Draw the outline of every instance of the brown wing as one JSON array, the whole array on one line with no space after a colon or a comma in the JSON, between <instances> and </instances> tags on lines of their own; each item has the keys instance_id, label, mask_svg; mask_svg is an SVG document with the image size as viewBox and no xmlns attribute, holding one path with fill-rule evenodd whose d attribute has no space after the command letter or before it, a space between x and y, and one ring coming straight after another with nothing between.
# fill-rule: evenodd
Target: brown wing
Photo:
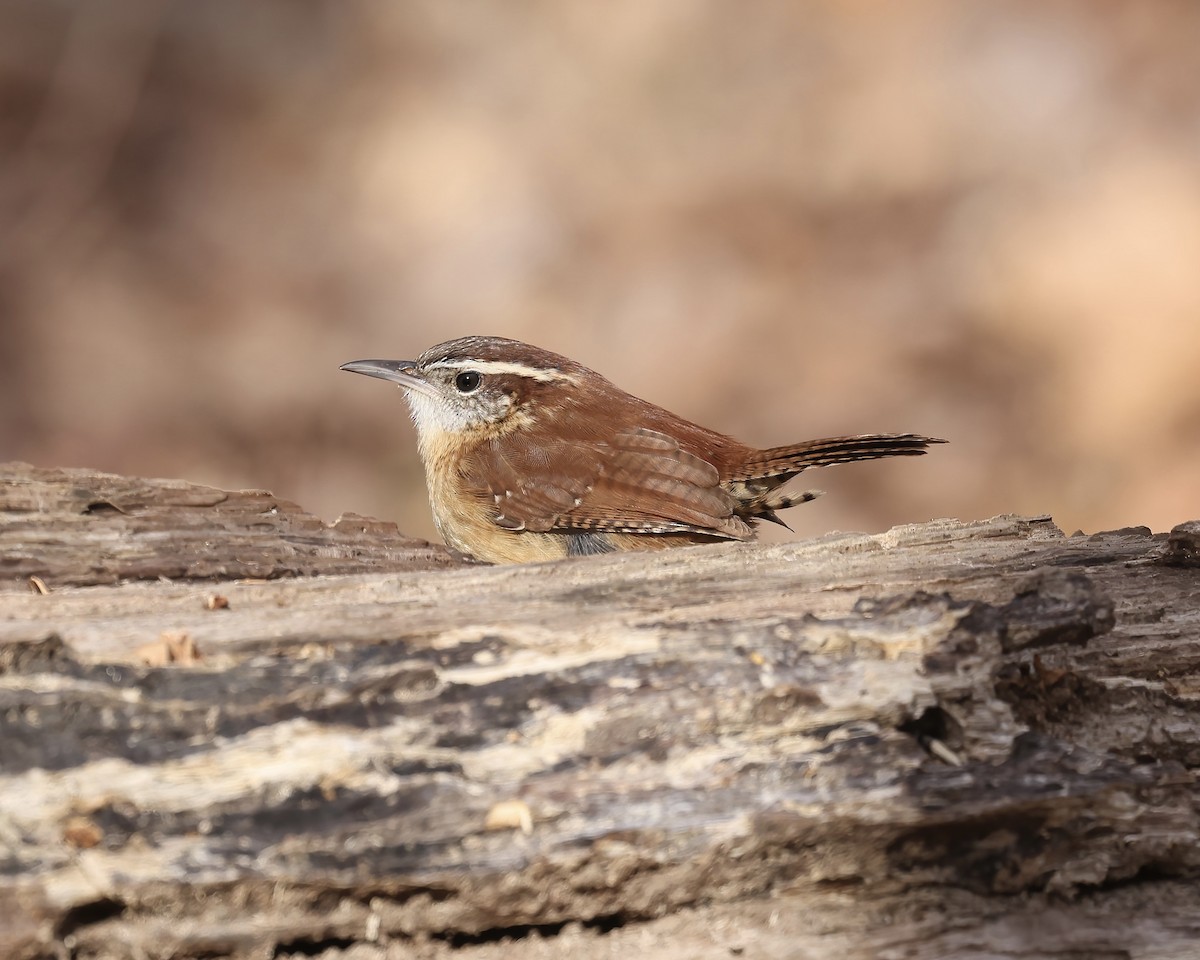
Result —
<instances>
[{"instance_id":1,"label":"brown wing","mask_svg":"<svg viewBox=\"0 0 1200 960\"><path fill-rule=\"evenodd\" d=\"M753 538L751 527L733 513L738 501L720 486L718 470L702 458L681 449L677 441L664 434L643 428L617 434L607 444L575 439L504 436L502 443L483 443L466 461L463 475L470 489L493 502L495 524L509 530L552 531L597 531L659 534L670 533L696 533L741 540Z\"/></svg>"}]
</instances>

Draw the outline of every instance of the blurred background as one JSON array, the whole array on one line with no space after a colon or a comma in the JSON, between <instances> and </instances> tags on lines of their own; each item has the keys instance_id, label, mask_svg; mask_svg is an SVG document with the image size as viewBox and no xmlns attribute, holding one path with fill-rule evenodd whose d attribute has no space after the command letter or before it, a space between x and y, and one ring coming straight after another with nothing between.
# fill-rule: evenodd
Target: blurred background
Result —
<instances>
[{"instance_id":1,"label":"blurred background","mask_svg":"<svg viewBox=\"0 0 1200 960\"><path fill-rule=\"evenodd\" d=\"M1036 0L982 4L946 0L726 3L685 0L526 3L185 0L0 1L0 458L271 490L330 520L346 510L397 520L406 532L434 537L412 428L398 390L336 369L351 358L410 358L433 343L473 332L512 336L573 356L630 391L760 446L843 433L914 430L952 440L923 459L833 468L803 478L830 495L787 516L799 534L1009 512L1050 513L1069 533L1145 523L1158 531L1200 515L1200 5L1193 0Z\"/></svg>"}]
</instances>

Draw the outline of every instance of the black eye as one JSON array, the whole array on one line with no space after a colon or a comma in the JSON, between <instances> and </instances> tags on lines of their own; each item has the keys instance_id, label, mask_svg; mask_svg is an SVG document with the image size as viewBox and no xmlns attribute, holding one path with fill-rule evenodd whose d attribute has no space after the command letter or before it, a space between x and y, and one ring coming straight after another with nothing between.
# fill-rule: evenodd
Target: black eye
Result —
<instances>
[{"instance_id":1,"label":"black eye","mask_svg":"<svg viewBox=\"0 0 1200 960\"><path fill-rule=\"evenodd\" d=\"M458 391L462 393L471 393L479 387L481 381L481 377L479 373L475 371L464 371L456 376L455 381L455 385Z\"/></svg>"}]
</instances>

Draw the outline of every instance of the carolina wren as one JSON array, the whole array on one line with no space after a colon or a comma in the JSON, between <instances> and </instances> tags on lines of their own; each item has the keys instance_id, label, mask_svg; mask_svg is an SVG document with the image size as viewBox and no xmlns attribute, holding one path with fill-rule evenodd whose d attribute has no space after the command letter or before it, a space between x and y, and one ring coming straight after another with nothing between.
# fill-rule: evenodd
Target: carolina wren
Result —
<instances>
[{"instance_id":1,"label":"carolina wren","mask_svg":"<svg viewBox=\"0 0 1200 960\"><path fill-rule=\"evenodd\" d=\"M655 549L701 542L754 540L758 520L782 523L775 512L815 498L817 492L781 493L781 485L808 468L867 459L925 454L927 445L944 441L912 434L886 434L831 438L760 450L693 423L622 390L597 373L566 357L514 340L473 335L434 346L412 361L362 360L343 364L340 369L396 382L403 388L416 426L435 524L448 545L488 562L528 562L620 550Z\"/></svg>"}]
</instances>

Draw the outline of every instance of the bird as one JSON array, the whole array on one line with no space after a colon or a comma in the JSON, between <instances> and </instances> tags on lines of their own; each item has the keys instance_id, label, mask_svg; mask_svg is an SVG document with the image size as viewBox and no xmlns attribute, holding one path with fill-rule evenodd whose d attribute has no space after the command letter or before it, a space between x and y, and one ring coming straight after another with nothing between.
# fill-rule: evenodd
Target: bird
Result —
<instances>
[{"instance_id":1,"label":"bird","mask_svg":"<svg viewBox=\"0 0 1200 960\"><path fill-rule=\"evenodd\" d=\"M600 374L565 356L516 340L489 336L466 336L435 345L413 360L355 360L339 369L393 382L403 389L415 427L435 524L447 545L488 563L524 563L631 550L653 550L692 544L755 540L760 521L785 524L777 512L816 498L820 491L786 492L781 487L808 468L894 456L917 456L945 440L908 433L841 436L761 449L699 425L625 391Z\"/></svg>"}]
</instances>

